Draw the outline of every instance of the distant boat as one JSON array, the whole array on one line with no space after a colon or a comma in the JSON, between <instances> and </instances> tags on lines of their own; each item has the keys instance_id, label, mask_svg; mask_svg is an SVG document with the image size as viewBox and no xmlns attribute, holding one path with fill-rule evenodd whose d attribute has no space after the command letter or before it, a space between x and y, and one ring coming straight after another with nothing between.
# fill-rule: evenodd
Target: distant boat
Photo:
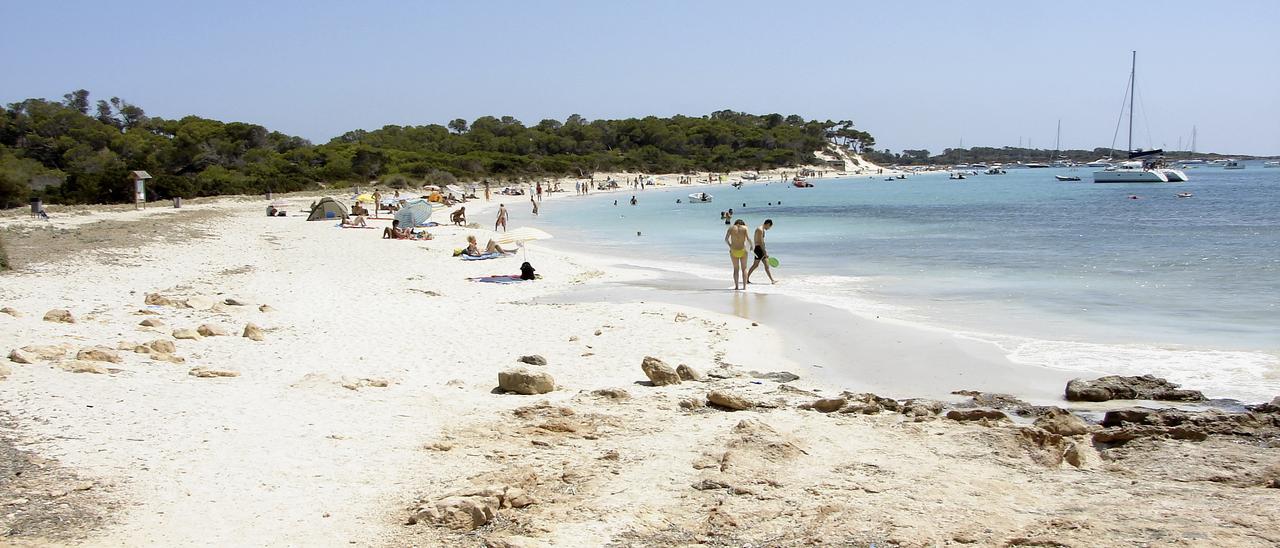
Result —
<instances>
[{"instance_id":1,"label":"distant boat","mask_svg":"<svg viewBox=\"0 0 1280 548\"><path fill-rule=\"evenodd\" d=\"M759 177L758 173L745 173L740 177L745 180L751 180L753 181L758 179Z\"/></svg>"},{"instance_id":2,"label":"distant boat","mask_svg":"<svg viewBox=\"0 0 1280 548\"><path fill-rule=\"evenodd\" d=\"M1268 162L1264 162L1263 167L1266 168L1280 168L1280 161L1266 161Z\"/></svg>"},{"instance_id":3,"label":"distant boat","mask_svg":"<svg viewBox=\"0 0 1280 548\"><path fill-rule=\"evenodd\" d=\"M1069 176L1055 175L1055 178L1059 181L1079 181L1082 179L1077 176Z\"/></svg>"},{"instance_id":4,"label":"distant boat","mask_svg":"<svg viewBox=\"0 0 1280 548\"><path fill-rule=\"evenodd\" d=\"M1244 165L1238 161L1234 160L1227 160L1223 165L1224 169L1234 170L1235 169L1245 169Z\"/></svg>"},{"instance_id":5,"label":"distant boat","mask_svg":"<svg viewBox=\"0 0 1280 548\"><path fill-rule=\"evenodd\" d=\"M793 177L793 185L798 188L811 188L815 185L807 182L807 180L799 176Z\"/></svg>"},{"instance_id":6,"label":"distant boat","mask_svg":"<svg viewBox=\"0 0 1280 548\"><path fill-rule=\"evenodd\" d=\"M1006 172L999 166L995 166L986 170L984 173L990 175L1005 174Z\"/></svg>"},{"instance_id":7,"label":"distant boat","mask_svg":"<svg viewBox=\"0 0 1280 548\"><path fill-rule=\"evenodd\" d=\"M1159 149L1144 151L1134 149L1132 140L1134 117L1133 119L1134 99L1136 88L1136 51L1132 51L1131 72L1129 84L1128 112L1129 122L1128 141L1129 161L1093 173L1094 183L1161 183L1187 181L1187 176L1181 171L1165 167L1160 159L1140 160L1135 159L1154 156L1164 152Z\"/></svg>"},{"instance_id":8,"label":"distant boat","mask_svg":"<svg viewBox=\"0 0 1280 548\"><path fill-rule=\"evenodd\" d=\"M688 194L689 203L701 203L712 202L713 196L704 192Z\"/></svg>"},{"instance_id":9,"label":"distant boat","mask_svg":"<svg viewBox=\"0 0 1280 548\"><path fill-rule=\"evenodd\" d=\"M954 172L949 175L949 179L956 180L962 180L966 179L966 175L964 173Z\"/></svg>"},{"instance_id":10,"label":"distant boat","mask_svg":"<svg viewBox=\"0 0 1280 548\"><path fill-rule=\"evenodd\" d=\"M1182 192L1175 195L1175 196L1179 198L1189 198L1193 196L1192 193L1188 192Z\"/></svg>"},{"instance_id":11,"label":"distant boat","mask_svg":"<svg viewBox=\"0 0 1280 548\"><path fill-rule=\"evenodd\" d=\"M978 163L974 163L969 165L970 168L980 170L984 170L988 168L989 166L985 164Z\"/></svg>"},{"instance_id":12,"label":"distant boat","mask_svg":"<svg viewBox=\"0 0 1280 548\"><path fill-rule=\"evenodd\" d=\"M1100 159L1090 162L1085 165L1088 167L1109 167L1113 165L1113 158L1100 158Z\"/></svg>"}]
</instances>

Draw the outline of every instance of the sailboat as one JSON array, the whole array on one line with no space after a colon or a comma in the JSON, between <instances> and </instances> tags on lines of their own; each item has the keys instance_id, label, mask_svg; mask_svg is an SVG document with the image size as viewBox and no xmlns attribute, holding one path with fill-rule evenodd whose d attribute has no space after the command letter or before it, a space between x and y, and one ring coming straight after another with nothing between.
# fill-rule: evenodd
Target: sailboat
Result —
<instances>
[{"instance_id":1,"label":"sailboat","mask_svg":"<svg viewBox=\"0 0 1280 548\"><path fill-rule=\"evenodd\" d=\"M1167 183L1187 180L1185 173L1179 170L1166 168L1162 162L1156 159L1146 160L1142 159L1164 153L1159 149L1143 151L1134 149L1132 144L1134 100L1136 88L1136 51L1132 51L1132 56L1129 86L1129 121L1128 142L1129 160L1103 170L1094 172L1094 183Z\"/></svg>"}]
</instances>

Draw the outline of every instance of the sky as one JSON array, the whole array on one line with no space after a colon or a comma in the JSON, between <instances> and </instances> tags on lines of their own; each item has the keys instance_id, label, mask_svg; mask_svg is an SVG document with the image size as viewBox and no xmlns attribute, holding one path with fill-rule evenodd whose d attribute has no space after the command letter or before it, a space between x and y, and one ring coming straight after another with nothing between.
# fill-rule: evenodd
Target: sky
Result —
<instances>
[{"instance_id":1,"label":"sky","mask_svg":"<svg viewBox=\"0 0 1280 548\"><path fill-rule=\"evenodd\" d=\"M1134 147L1189 148L1194 125L1199 151L1280 156L1280 0L1202 2L860 1L657 0L642 2L582 1L215 1L3 2L5 30L0 35L0 103L51 97L84 87L97 99L118 96L155 116L178 118L190 114L227 121L245 121L322 143L349 130L509 115L531 124L576 113L589 119L704 114L723 109L852 121L877 138L877 148L904 149L1026 145L1052 149L1060 119L1062 148L1111 147L1129 77L1131 50L1138 50ZM1124 129L1115 146L1126 147Z\"/></svg>"}]
</instances>

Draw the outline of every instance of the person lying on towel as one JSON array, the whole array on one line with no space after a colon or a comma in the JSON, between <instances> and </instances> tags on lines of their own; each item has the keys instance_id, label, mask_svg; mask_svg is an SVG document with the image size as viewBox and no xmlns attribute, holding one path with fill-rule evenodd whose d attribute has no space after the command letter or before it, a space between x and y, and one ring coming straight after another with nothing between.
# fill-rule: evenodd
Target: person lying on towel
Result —
<instances>
[{"instance_id":1,"label":"person lying on towel","mask_svg":"<svg viewBox=\"0 0 1280 548\"><path fill-rule=\"evenodd\" d=\"M504 250L499 245L491 239L487 243L485 252L481 252L478 247L477 238L473 235L467 236L468 246L463 250L463 254L471 256L480 256L489 253L510 253L515 251Z\"/></svg>"}]
</instances>

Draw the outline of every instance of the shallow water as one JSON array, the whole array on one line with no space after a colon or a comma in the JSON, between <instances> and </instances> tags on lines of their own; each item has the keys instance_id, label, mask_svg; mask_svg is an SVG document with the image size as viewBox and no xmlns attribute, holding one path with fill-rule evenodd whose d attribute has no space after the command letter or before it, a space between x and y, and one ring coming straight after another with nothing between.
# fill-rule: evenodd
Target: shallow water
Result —
<instances>
[{"instance_id":1,"label":"shallow water","mask_svg":"<svg viewBox=\"0 0 1280 548\"><path fill-rule=\"evenodd\" d=\"M959 182L934 173L891 182L881 177L815 180L816 188L796 189L781 183L710 187L713 203L686 204L691 188L636 191L638 206L627 204L631 193L579 197L559 195L543 204L543 217L530 221L556 234L555 244L671 266L706 276L709 284L731 284L720 211L730 208L753 227L769 217L776 225L767 235L769 251L783 262L773 291L987 336L1002 343L1014 360L1069 369L1099 369L1121 373L1164 371L1174 378L1212 384L1233 393L1280 393L1280 169L1262 169L1258 164L1236 172L1209 167L1187 170L1190 182L1171 184L1092 184L1091 169L1012 169L1005 175L978 175ZM1077 174L1086 182L1057 182L1054 174ZM1192 192L1192 198L1176 198L1177 192ZM768 280L758 271L754 281Z\"/></svg>"}]
</instances>

